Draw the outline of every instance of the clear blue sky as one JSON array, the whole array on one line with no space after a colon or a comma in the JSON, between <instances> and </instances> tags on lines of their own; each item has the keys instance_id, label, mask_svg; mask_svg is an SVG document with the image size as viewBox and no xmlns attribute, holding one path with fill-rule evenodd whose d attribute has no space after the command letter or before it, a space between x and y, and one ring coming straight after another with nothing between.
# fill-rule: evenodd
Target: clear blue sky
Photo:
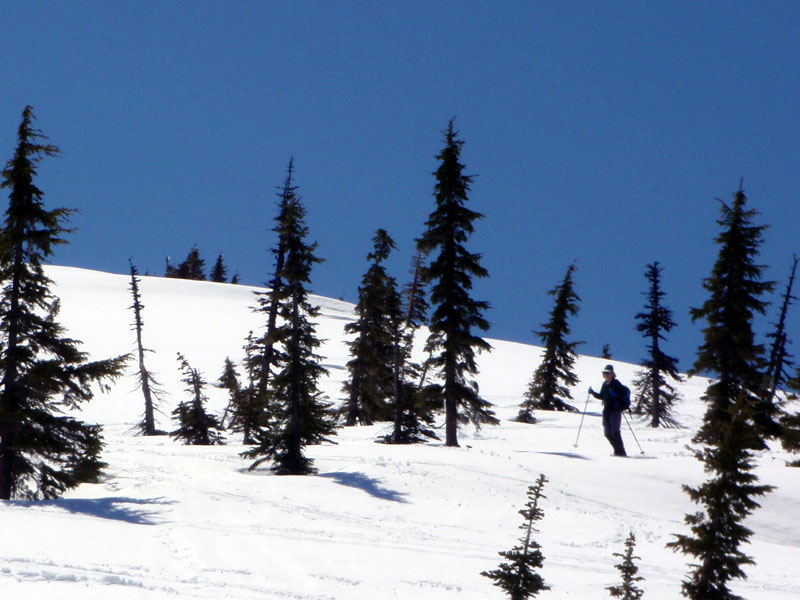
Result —
<instances>
[{"instance_id":1,"label":"clear blue sky","mask_svg":"<svg viewBox=\"0 0 800 600\"><path fill-rule=\"evenodd\" d=\"M796 2L596 2L418 1L388 2L174 2L51 2L7 0L0 5L0 51L3 61L0 95L0 159L10 159L23 107L33 105L39 126L64 153L41 164L39 181L48 205L78 208L71 244L58 250L53 263L125 273L131 256L142 273L163 274L166 255L180 263L195 243L210 267L220 251L245 284L263 284L271 273L276 190L293 155L299 192L306 204L311 237L326 262L313 273L313 292L354 302L375 229L386 228L399 245L389 267L401 282L433 202L433 175L444 129L452 116L464 142L463 160L475 177L469 207L485 214L468 246L481 254L491 277L475 283L474 298L491 302L489 337L532 343L553 302L547 294L576 260L576 290L582 300L572 339L586 341L580 352L597 356L606 342L617 359L635 362L645 356L645 342L635 330L634 314L643 308L646 264L658 260L664 268L665 302L678 322L665 347L687 370L694 360L701 324L692 324L687 311L705 300L701 284L716 256L718 198L729 201L741 178L760 223L769 224L762 255L768 278L786 282L793 253L800 252L800 4ZM800 356L800 306L794 306L789 333ZM777 317L773 306L761 329Z\"/></svg>"}]
</instances>

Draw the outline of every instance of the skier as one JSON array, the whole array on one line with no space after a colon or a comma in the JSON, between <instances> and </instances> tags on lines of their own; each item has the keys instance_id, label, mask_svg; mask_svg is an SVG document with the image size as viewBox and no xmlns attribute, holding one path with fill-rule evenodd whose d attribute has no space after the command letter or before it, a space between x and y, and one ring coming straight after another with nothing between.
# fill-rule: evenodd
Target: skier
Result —
<instances>
[{"instance_id":1,"label":"skier","mask_svg":"<svg viewBox=\"0 0 800 600\"><path fill-rule=\"evenodd\" d=\"M603 404L602 419L605 436L613 447L615 456L627 456L621 434L622 413L628 400L628 393L623 385L616 378L613 365L609 364L602 371L604 379L600 392L595 392L590 386L589 393L596 398L602 400Z\"/></svg>"}]
</instances>

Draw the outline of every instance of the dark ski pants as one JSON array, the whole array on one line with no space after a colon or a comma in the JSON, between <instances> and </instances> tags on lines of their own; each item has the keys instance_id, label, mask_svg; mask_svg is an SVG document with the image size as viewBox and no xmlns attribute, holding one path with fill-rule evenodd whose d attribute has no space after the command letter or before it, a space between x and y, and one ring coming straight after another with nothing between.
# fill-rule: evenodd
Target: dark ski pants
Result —
<instances>
[{"instance_id":1,"label":"dark ski pants","mask_svg":"<svg viewBox=\"0 0 800 600\"><path fill-rule=\"evenodd\" d=\"M609 441L613 449L616 456L627 456L621 435L622 411L612 410L606 411L604 410L602 415L604 434Z\"/></svg>"}]
</instances>

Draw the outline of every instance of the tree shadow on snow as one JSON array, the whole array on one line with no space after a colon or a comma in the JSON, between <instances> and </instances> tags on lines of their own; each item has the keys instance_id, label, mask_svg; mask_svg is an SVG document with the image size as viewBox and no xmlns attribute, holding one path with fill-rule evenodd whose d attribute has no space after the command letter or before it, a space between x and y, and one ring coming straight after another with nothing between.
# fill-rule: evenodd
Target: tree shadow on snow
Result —
<instances>
[{"instance_id":1,"label":"tree shadow on snow","mask_svg":"<svg viewBox=\"0 0 800 600\"><path fill-rule=\"evenodd\" d=\"M143 499L124 497L107 497L109 498L85 499L63 499L40 501L20 501L14 503L23 506L51 506L65 510L71 513L84 515L142 525L153 525L158 523L156 510L148 510L136 507L169 504L173 502L159 498L153 499Z\"/></svg>"},{"instance_id":2,"label":"tree shadow on snow","mask_svg":"<svg viewBox=\"0 0 800 600\"><path fill-rule=\"evenodd\" d=\"M404 499L405 494L385 488L380 485L380 480L369 477L362 473L352 472L335 472L322 474L318 476L332 479L337 483L344 486L357 488L377 498L390 501L406 503L408 501Z\"/></svg>"}]
</instances>

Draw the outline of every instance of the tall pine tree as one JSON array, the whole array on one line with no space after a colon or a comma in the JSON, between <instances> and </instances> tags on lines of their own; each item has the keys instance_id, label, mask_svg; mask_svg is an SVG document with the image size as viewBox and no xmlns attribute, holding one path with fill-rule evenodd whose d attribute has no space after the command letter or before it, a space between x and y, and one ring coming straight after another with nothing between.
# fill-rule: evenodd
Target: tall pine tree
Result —
<instances>
[{"instance_id":1,"label":"tall pine tree","mask_svg":"<svg viewBox=\"0 0 800 600\"><path fill-rule=\"evenodd\" d=\"M57 320L59 301L50 291L51 281L44 273L43 264L53 253L55 246L66 243L62 236L70 231L63 226L72 211L62 208L46 210L43 200L44 194L36 185L37 165L43 157L58 155L57 147L46 142L47 137L33 127L33 109L29 106L23 111L15 153L3 170L1 187L9 190L9 203L0 237L0 336L3 340L0 350L0 499L25 498L54 498L84 482L96 480L104 465L99 457L103 445L100 426L86 424L64 413L93 397L93 384L106 382L121 375L127 356L88 363L86 354L78 349L79 342L66 336Z\"/></svg>"},{"instance_id":2,"label":"tall pine tree","mask_svg":"<svg viewBox=\"0 0 800 600\"><path fill-rule=\"evenodd\" d=\"M759 371L762 349L755 343L752 327L753 314L763 314L766 305L759 297L772 289L772 284L760 280L763 267L755 263L764 227L751 224L756 211L746 209L746 196L741 188L735 193L732 207L721 201L722 217L717 221L723 230L716 240L720 250L711 275L703 284L710 296L702 307L692 310L693 320L705 319L704 341L699 350L693 370L711 374L714 378L703 397L709 405L703 423L693 442L703 446L694 453L703 464L709 479L698 487L683 486L689 497L703 509L685 516L685 521L691 528L691 535L680 534L667 546L697 559L689 578L683 584L683 595L694 600L734 600L738 598L728 587L731 580L745 577L743 567L754 562L739 549L742 544L747 543L752 532L743 525L744 519L759 506L754 499L770 491L770 487L758 484L758 478L753 472L753 449L765 447L764 441L773 435L769 428L772 415L760 406L760 390L763 380Z\"/></svg>"},{"instance_id":3,"label":"tall pine tree","mask_svg":"<svg viewBox=\"0 0 800 600\"><path fill-rule=\"evenodd\" d=\"M395 340L399 331L401 316L400 298L393 278L389 276L383 264L395 246L392 239L385 230L379 229L373 239L373 249L366 258L371 262L359 288L359 300L355 308L356 320L344 326L345 332L356 336L348 344L352 358L347 364L350 376L343 386L348 398L343 408L346 427L358 424L370 425L377 421L387 420L390 416L391 400L394 393Z\"/></svg>"},{"instance_id":4,"label":"tall pine tree","mask_svg":"<svg viewBox=\"0 0 800 600\"><path fill-rule=\"evenodd\" d=\"M544 346L543 358L536 370L525 394L525 400L517 417L518 422L536 423L532 410L537 409L544 410L575 411L578 410L564 400L572 398L569 386L573 386L579 382L573 369L577 358L575 348L583 342L572 342L567 339L570 333L569 318L576 315L579 309L579 296L575 293L573 277L576 266L572 263L568 268L564 278L557 286L548 292L555 300L548 322L542 325L543 331L536 332Z\"/></svg>"},{"instance_id":5,"label":"tall pine tree","mask_svg":"<svg viewBox=\"0 0 800 600\"><path fill-rule=\"evenodd\" d=\"M647 348L649 356L643 363L644 369L638 373L634 383L637 399L634 410L638 414L649 414L651 427L665 426L671 427L678 426L671 409L679 395L677 389L667 381L666 376L676 382L684 381L678 371L677 360L661 350L660 342L666 340L664 333L670 331L676 325L672 318L672 311L663 305L664 292L661 287L661 277L662 269L657 261L647 266L646 277L649 283L648 291L644 293L647 298L647 303L644 310L636 315L638 331L642 332L649 341Z\"/></svg>"},{"instance_id":6,"label":"tall pine tree","mask_svg":"<svg viewBox=\"0 0 800 600\"><path fill-rule=\"evenodd\" d=\"M294 169L292 157L289 162L283 186L279 188L279 198L278 209L273 230L277 235L277 243L272 252L275 263L272 279L267 283L270 289L267 293L256 292L258 306L255 311L266 315L266 327L263 336L253 341L249 348L254 359L250 364L250 370L256 383L256 393L263 396L268 389L273 368L278 357L276 347L283 341L279 335L286 330L277 328L278 317L281 304L287 300L287 290L282 276L287 250L284 233L287 214L291 204L297 202L297 187L293 181Z\"/></svg>"},{"instance_id":7,"label":"tall pine tree","mask_svg":"<svg viewBox=\"0 0 800 600\"><path fill-rule=\"evenodd\" d=\"M307 243L308 228L305 224L305 210L296 196L287 201L279 229L279 235L285 251L285 262L277 274L284 283L285 291L279 309L280 324L276 329L275 339L282 341L277 370L270 383L270 422L254 432L257 446L243 453L245 458L255 458L251 470L268 460L273 462L271 469L278 474L300 475L314 473L313 461L302 452L306 446L327 441L335 432L335 419L330 405L323 397L318 385L319 378L327 372L315 351L322 343L317 339L313 320L319 315L319 309L309 304L307 287L313 265L322 261L314 255L317 243Z\"/></svg>"},{"instance_id":8,"label":"tall pine tree","mask_svg":"<svg viewBox=\"0 0 800 600\"><path fill-rule=\"evenodd\" d=\"M709 296L702 306L691 310L692 321L705 320L704 341L699 350L692 372L710 374L715 379L706 391L705 398L708 406L703 425L697 437L698 443L714 443L721 435L721 425L731 420L733 416L732 409L741 397L747 398L748 416L754 420L758 433L754 442L759 449L765 447L764 439L775 438L780 429L777 419L779 408L775 403L762 403L763 375L760 369L763 359L763 347L755 341L752 324L755 314L764 315L768 303L761 298L773 289L774 283L760 280L765 267L755 262L766 226L752 224L757 212L746 207L747 198L740 188L734 195L732 206L720 201L722 215L718 222L722 230L715 240L720 249L710 277L704 280L703 285Z\"/></svg>"},{"instance_id":9,"label":"tall pine tree","mask_svg":"<svg viewBox=\"0 0 800 600\"><path fill-rule=\"evenodd\" d=\"M434 190L436 207L426 222L427 229L418 241L418 247L424 254L437 253L424 272L424 280L432 285L431 302L434 308L429 327L430 332L425 349L431 353L430 364L440 375L442 383L430 386L430 392L441 398L445 408L445 445L458 446L458 422L470 421L477 425L499 423L488 402L480 397L477 383L468 378L477 374L476 352L491 350L491 346L473 330L488 331L489 324L482 315L489 307L487 302L474 300L470 295L473 277L487 277L488 273L480 264L481 255L468 252L464 244L474 230L473 222L484 216L466 207L472 177L464 174L464 166L460 161L462 141L458 139L451 120L445 133L445 147L437 157L440 164L435 174L436 182Z\"/></svg>"}]
</instances>

